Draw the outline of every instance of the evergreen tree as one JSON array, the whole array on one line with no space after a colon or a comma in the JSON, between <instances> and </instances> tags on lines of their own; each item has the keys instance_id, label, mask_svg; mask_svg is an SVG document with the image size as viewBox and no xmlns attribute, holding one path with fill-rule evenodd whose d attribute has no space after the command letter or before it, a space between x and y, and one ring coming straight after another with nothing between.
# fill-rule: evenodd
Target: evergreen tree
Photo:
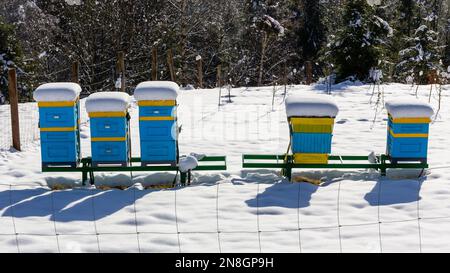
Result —
<instances>
[{"instance_id":1,"label":"evergreen tree","mask_svg":"<svg viewBox=\"0 0 450 273\"><path fill-rule=\"evenodd\" d=\"M301 0L302 20L302 27L298 29L298 36L299 46L302 50L301 55L305 61L316 61L318 53L321 49L323 45L326 40L326 30L324 24L322 20L323 14L323 5L320 1L310 0Z\"/></svg>"},{"instance_id":2,"label":"evergreen tree","mask_svg":"<svg viewBox=\"0 0 450 273\"><path fill-rule=\"evenodd\" d=\"M370 69L379 65L379 61L383 56L383 47L385 43L384 38L392 34L392 29L386 21L374 14L374 9L368 4L366 0L350 0L345 3L345 8L343 17L344 27L338 31L335 39L329 44L330 48L329 54L336 68L337 76L337 80L342 80L348 77L355 76L358 80L363 80L367 79Z\"/></svg>"},{"instance_id":3,"label":"evergreen tree","mask_svg":"<svg viewBox=\"0 0 450 273\"><path fill-rule=\"evenodd\" d=\"M445 66L450 68L450 19L448 19L448 24L446 30L446 38L444 58L444 62ZM450 73L450 71L447 72Z\"/></svg>"},{"instance_id":4,"label":"evergreen tree","mask_svg":"<svg viewBox=\"0 0 450 273\"><path fill-rule=\"evenodd\" d=\"M444 30L443 29L444 36L443 34L445 41L444 47L445 45L444 52L443 62L446 68L447 67L448 67L447 72L450 76L450 3L447 3L447 12L445 18L444 22L443 20Z\"/></svg>"},{"instance_id":5,"label":"evergreen tree","mask_svg":"<svg viewBox=\"0 0 450 273\"><path fill-rule=\"evenodd\" d=\"M443 47L440 43L439 38L439 33L433 29L436 25L439 18L432 7L436 4L422 1L417 2L417 3L421 20L419 25L410 36L405 38L405 43L406 47L399 52L399 62L396 67L400 79L405 79L412 76L416 84L427 84L429 75L435 72L439 74L442 70L442 51Z\"/></svg>"},{"instance_id":6,"label":"evergreen tree","mask_svg":"<svg viewBox=\"0 0 450 273\"><path fill-rule=\"evenodd\" d=\"M439 50L438 36L436 32L430 29L425 25L421 25L415 32L411 38L408 38L409 47L399 52L402 61L397 66L400 75L401 75L405 78L409 76L413 77L416 83L423 84L427 84L427 76L433 71L441 71L442 69L441 64L440 66L441 56Z\"/></svg>"},{"instance_id":7,"label":"evergreen tree","mask_svg":"<svg viewBox=\"0 0 450 273\"><path fill-rule=\"evenodd\" d=\"M296 70L304 66L305 62L309 61L314 64L319 61L319 54L327 40L326 35L327 30L325 23L327 18L326 13L328 10L329 1L299 0L293 0L290 6L291 14L290 24L288 26L290 29L288 40L290 41L293 52L293 62L291 65L297 66ZM312 66L315 68L313 75L316 79L321 72L318 66ZM336 26L336 20L333 25Z\"/></svg>"},{"instance_id":8,"label":"evergreen tree","mask_svg":"<svg viewBox=\"0 0 450 273\"><path fill-rule=\"evenodd\" d=\"M398 12L399 14L396 26L396 28L402 36L402 38L411 36L415 30L419 27L421 22L419 14L419 9L416 2L418 0L399 0L398 7Z\"/></svg>"}]
</instances>

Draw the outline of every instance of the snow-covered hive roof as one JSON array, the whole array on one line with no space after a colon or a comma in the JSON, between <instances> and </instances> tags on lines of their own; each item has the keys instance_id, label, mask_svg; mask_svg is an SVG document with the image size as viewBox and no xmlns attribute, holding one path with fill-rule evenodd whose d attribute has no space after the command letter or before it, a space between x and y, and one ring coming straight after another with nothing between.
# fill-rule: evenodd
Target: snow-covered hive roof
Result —
<instances>
[{"instance_id":1,"label":"snow-covered hive roof","mask_svg":"<svg viewBox=\"0 0 450 273\"><path fill-rule=\"evenodd\" d=\"M86 101L85 105L87 113L100 112L122 112L127 110L130 105L131 97L127 94L123 92L98 92L100 93L95 93L89 96Z\"/></svg>"},{"instance_id":2,"label":"snow-covered hive roof","mask_svg":"<svg viewBox=\"0 0 450 273\"><path fill-rule=\"evenodd\" d=\"M33 96L34 100L40 102L52 102L71 101L75 101L79 96L81 92L81 88L79 84L68 82L60 82L56 83L50 83L44 84L40 86L34 91Z\"/></svg>"},{"instance_id":3,"label":"snow-covered hive roof","mask_svg":"<svg viewBox=\"0 0 450 273\"><path fill-rule=\"evenodd\" d=\"M409 99L397 99L391 100L386 102L386 108L389 114L394 118L430 118L434 115L434 111L430 104L421 101L417 99L407 98Z\"/></svg>"},{"instance_id":4,"label":"snow-covered hive roof","mask_svg":"<svg viewBox=\"0 0 450 273\"><path fill-rule=\"evenodd\" d=\"M137 101L156 100L176 100L178 96L179 88L178 84L174 82L168 81L146 81L148 82L143 82L139 84L136 88L134 92L134 96Z\"/></svg>"},{"instance_id":5,"label":"snow-covered hive roof","mask_svg":"<svg viewBox=\"0 0 450 273\"><path fill-rule=\"evenodd\" d=\"M287 98L285 103L286 105L286 112L288 117L336 117L339 111L337 104L327 95L292 95Z\"/></svg>"}]
</instances>

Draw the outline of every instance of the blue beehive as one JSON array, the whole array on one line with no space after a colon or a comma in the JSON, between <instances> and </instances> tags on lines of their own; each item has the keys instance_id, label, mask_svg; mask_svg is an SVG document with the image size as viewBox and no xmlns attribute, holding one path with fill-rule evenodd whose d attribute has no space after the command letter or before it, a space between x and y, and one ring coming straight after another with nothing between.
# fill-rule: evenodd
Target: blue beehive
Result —
<instances>
[{"instance_id":1,"label":"blue beehive","mask_svg":"<svg viewBox=\"0 0 450 273\"><path fill-rule=\"evenodd\" d=\"M390 156L392 162L396 163L403 161L419 161L427 163L429 127L430 119L434 112L430 105L414 99L415 100L398 100L385 103L389 114L387 137L387 155Z\"/></svg>"},{"instance_id":2,"label":"blue beehive","mask_svg":"<svg viewBox=\"0 0 450 273\"><path fill-rule=\"evenodd\" d=\"M41 152L42 166L67 166L76 167L81 159L79 124L80 113L79 109L79 95L81 91L81 87L77 84L73 83L51 83L42 85L36 89L33 95L38 104L39 110L39 121L41 145Z\"/></svg>"},{"instance_id":3,"label":"blue beehive","mask_svg":"<svg viewBox=\"0 0 450 273\"><path fill-rule=\"evenodd\" d=\"M128 111L130 98L126 93L116 92L103 92L90 95L86 102L86 109L90 118L91 140L91 149L92 163L94 166L105 165L115 165L128 166L131 158L131 144L129 132L129 115Z\"/></svg>"},{"instance_id":4,"label":"blue beehive","mask_svg":"<svg viewBox=\"0 0 450 273\"><path fill-rule=\"evenodd\" d=\"M328 157L331 152L332 136L334 122L334 118L338 113L338 109L335 103L327 97L319 96L304 96L292 95L286 101L286 109L290 126L292 151L295 164L326 164L328 161Z\"/></svg>"},{"instance_id":5,"label":"blue beehive","mask_svg":"<svg viewBox=\"0 0 450 273\"><path fill-rule=\"evenodd\" d=\"M297 132L292 133L292 153L304 153L327 154L331 154L332 133L319 133Z\"/></svg>"},{"instance_id":6,"label":"blue beehive","mask_svg":"<svg viewBox=\"0 0 450 273\"><path fill-rule=\"evenodd\" d=\"M172 82L165 82L157 81L155 82L144 82L138 85L134 93L134 97L138 101L139 109L139 126L141 150L141 159L142 165L157 164L167 164L176 165L178 158L178 129L176 111L177 105L176 101L179 89L178 85Z\"/></svg>"}]
</instances>

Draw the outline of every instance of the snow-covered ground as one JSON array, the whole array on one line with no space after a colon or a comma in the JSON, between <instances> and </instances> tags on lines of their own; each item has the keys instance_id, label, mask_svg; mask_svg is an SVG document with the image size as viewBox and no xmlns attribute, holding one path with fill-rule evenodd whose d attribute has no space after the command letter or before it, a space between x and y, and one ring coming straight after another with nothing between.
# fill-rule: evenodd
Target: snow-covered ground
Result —
<instances>
[{"instance_id":1,"label":"snow-covered ground","mask_svg":"<svg viewBox=\"0 0 450 273\"><path fill-rule=\"evenodd\" d=\"M80 186L80 174L62 173L41 173L39 142L27 143L23 152L0 150L0 252L115 252L261 252L450 252L450 148L450 86L445 86L441 102L442 108L431 126L429 157L431 167L423 178L418 179L419 171L391 171L385 179L372 170L307 170L300 175L322 179L326 182L320 187L304 183L289 183L280 176L277 170L250 170L241 168L241 154L280 154L286 151L289 139L282 88L278 86L272 110L273 87L231 89L231 103L226 96L222 98L222 107L218 107L218 89L181 91L178 114L183 127L180 139L181 154L198 153L227 156L229 169L225 172L195 173L194 186L183 188L142 190L141 186L172 182L173 173L134 173L132 179L129 173L105 173L96 175L97 185L135 185L125 190L104 190ZM368 85L342 85L334 86L332 95L340 107L333 138L333 153L344 155L366 155L373 151L380 154L385 151L387 114ZM415 88L406 85L392 84L381 86L385 99L414 96ZM82 110L82 156L90 155L89 128L86 112ZM134 104L132 111L133 154L139 156L137 109ZM290 86L287 93L324 93L324 86ZM419 90L419 99L428 102L429 86L421 86ZM28 115L36 109L35 104L21 105L21 115ZM48 187L57 184L70 185L72 189L50 191ZM436 109L438 104L435 91L431 101ZM5 124L0 126L0 132L9 134ZM10 109L6 106L0 106L0 112L5 113ZM36 128L38 124L28 124L26 128Z\"/></svg>"}]
</instances>

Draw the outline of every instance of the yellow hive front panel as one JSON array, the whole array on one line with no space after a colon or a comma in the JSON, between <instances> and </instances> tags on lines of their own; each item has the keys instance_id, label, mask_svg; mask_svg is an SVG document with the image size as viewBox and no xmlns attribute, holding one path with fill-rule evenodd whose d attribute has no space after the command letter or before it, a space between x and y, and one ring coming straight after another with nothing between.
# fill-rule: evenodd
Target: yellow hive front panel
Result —
<instances>
[{"instance_id":1,"label":"yellow hive front panel","mask_svg":"<svg viewBox=\"0 0 450 273\"><path fill-rule=\"evenodd\" d=\"M43 132L66 132L75 131L77 127L52 127L50 128L40 128L40 131Z\"/></svg>"},{"instance_id":2,"label":"yellow hive front panel","mask_svg":"<svg viewBox=\"0 0 450 273\"><path fill-rule=\"evenodd\" d=\"M121 117L125 117L127 113L126 111L122 112L92 112L88 114L90 118L104 118Z\"/></svg>"},{"instance_id":3,"label":"yellow hive front panel","mask_svg":"<svg viewBox=\"0 0 450 273\"><path fill-rule=\"evenodd\" d=\"M292 128L294 133L330 133L330 135L333 131L333 125L320 125L300 124L296 124L292 126Z\"/></svg>"},{"instance_id":4,"label":"yellow hive front panel","mask_svg":"<svg viewBox=\"0 0 450 273\"><path fill-rule=\"evenodd\" d=\"M76 102L77 104L78 99L74 101L69 101L51 102L38 102L38 107L44 107L42 108L49 107L70 107L75 106Z\"/></svg>"},{"instance_id":5,"label":"yellow hive front panel","mask_svg":"<svg viewBox=\"0 0 450 273\"><path fill-rule=\"evenodd\" d=\"M427 117L425 117L419 118L421 117L415 118L394 118L390 115L389 114L389 118L393 123L408 124L418 124L427 123L431 123L431 119Z\"/></svg>"},{"instance_id":6,"label":"yellow hive front panel","mask_svg":"<svg viewBox=\"0 0 450 273\"><path fill-rule=\"evenodd\" d=\"M171 121L175 120L175 117L161 117L156 116L152 117L140 117L139 120L142 121Z\"/></svg>"},{"instance_id":7,"label":"yellow hive front panel","mask_svg":"<svg viewBox=\"0 0 450 273\"><path fill-rule=\"evenodd\" d=\"M94 142L119 142L128 140L125 138L127 137L100 137L96 138L91 138L91 141Z\"/></svg>"},{"instance_id":8,"label":"yellow hive front panel","mask_svg":"<svg viewBox=\"0 0 450 273\"><path fill-rule=\"evenodd\" d=\"M294 154L294 163L297 164L327 164L328 162L329 155L327 154L314 154L296 153L298 154Z\"/></svg>"},{"instance_id":9,"label":"yellow hive front panel","mask_svg":"<svg viewBox=\"0 0 450 273\"><path fill-rule=\"evenodd\" d=\"M150 101L140 101L138 102L138 106L176 106L176 101L174 100L152 100Z\"/></svg>"},{"instance_id":10,"label":"yellow hive front panel","mask_svg":"<svg viewBox=\"0 0 450 273\"><path fill-rule=\"evenodd\" d=\"M406 134L396 134L391 130L393 129L389 129L390 134L395 138L427 138L430 136L427 134L420 134L416 133Z\"/></svg>"},{"instance_id":11,"label":"yellow hive front panel","mask_svg":"<svg viewBox=\"0 0 450 273\"><path fill-rule=\"evenodd\" d=\"M296 124L302 124L321 125L333 125L334 123L334 118L291 118L291 123L295 125Z\"/></svg>"},{"instance_id":12,"label":"yellow hive front panel","mask_svg":"<svg viewBox=\"0 0 450 273\"><path fill-rule=\"evenodd\" d=\"M291 122L293 132L296 133L326 133L331 134L333 131L334 123L334 119L332 118L291 118L290 122Z\"/></svg>"}]
</instances>

